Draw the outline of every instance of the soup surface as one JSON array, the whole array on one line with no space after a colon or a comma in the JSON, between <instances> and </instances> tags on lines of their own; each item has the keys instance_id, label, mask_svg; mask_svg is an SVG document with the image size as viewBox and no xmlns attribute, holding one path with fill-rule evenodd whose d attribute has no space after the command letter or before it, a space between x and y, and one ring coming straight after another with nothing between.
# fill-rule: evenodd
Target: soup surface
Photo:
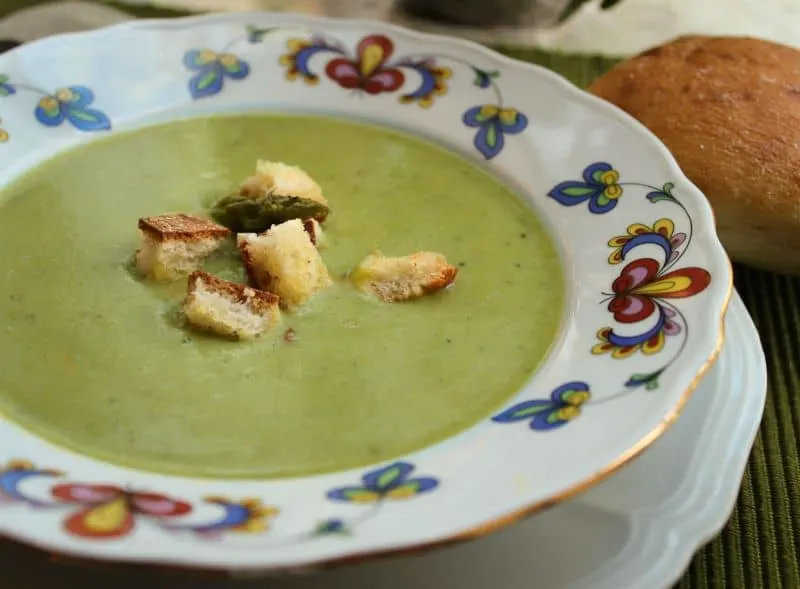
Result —
<instances>
[{"instance_id":1,"label":"soup surface","mask_svg":"<svg viewBox=\"0 0 800 589\"><path fill-rule=\"evenodd\" d=\"M59 155L17 180L0 194L0 278L3 369L0 373L0 411L42 437L91 456L142 469L193 476L262 477L303 475L360 466L418 450L462 431L495 412L535 370L554 339L562 313L563 280L557 251L536 216L502 185L473 164L428 143L380 127L311 116L241 115L185 120L116 135ZM316 297L301 314L285 315L281 331L250 342L232 342L184 330L179 313L186 281L157 286L140 279L130 265L138 241L137 218L171 212L204 214L212 202L232 191L253 169L258 157L302 166L322 187L333 211L325 226L329 244L321 253L337 284ZM404 255L422 249L440 252L460 268L454 288L413 302L386 304L367 297L339 278L377 247L386 255ZM210 259L205 269L228 279L245 280L234 251ZM296 330L296 340L288 343L280 336L287 327Z\"/></svg>"}]
</instances>

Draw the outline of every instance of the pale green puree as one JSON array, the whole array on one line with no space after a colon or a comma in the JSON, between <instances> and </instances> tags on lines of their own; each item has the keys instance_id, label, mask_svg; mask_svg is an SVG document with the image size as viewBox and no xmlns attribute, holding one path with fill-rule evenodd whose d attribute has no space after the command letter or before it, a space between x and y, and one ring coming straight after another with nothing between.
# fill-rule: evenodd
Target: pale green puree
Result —
<instances>
[{"instance_id":1,"label":"pale green puree","mask_svg":"<svg viewBox=\"0 0 800 589\"><path fill-rule=\"evenodd\" d=\"M389 460L446 439L487 418L503 406L535 370L553 341L562 315L564 289L559 257L546 230L522 201L478 167L438 147L386 129L321 117L239 115L187 120L137 130L93 142L49 160L4 189L0 202L1 334L0 408L5 416L47 439L84 454L132 467L189 476L268 477L319 473ZM302 166L323 188L332 212L325 226L330 244L321 252L337 285L315 298L303 314L285 315L282 330L250 342L232 342L184 329L179 312L186 280L158 286L138 278L130 263L139 241L137 218L176 211L200 214L252 172L258 157ZM388 255L403 255L425 249L442 253L461 270L453 288L413 302L390 304L378 302L354 289L341 276L376 248ZM205 268L224 277L244 280L237 256L228 253L210 261ZM296 341L284 342L283 330L294 328Z\"/></svg>"}]
</instances>

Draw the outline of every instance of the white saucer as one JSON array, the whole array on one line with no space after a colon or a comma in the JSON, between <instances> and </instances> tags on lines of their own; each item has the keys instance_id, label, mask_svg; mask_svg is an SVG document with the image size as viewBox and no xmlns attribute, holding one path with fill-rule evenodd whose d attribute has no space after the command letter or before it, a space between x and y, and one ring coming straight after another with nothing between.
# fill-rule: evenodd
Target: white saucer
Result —
<instances>
[{"instance_id":1,"label":"white saucer","mask_svg":"<svg viewBox=\"0 0 800 589\"><path fill-rule=\"evenodd\" d=\"M604 483L576 499L481 540L425 554L368 563L309 576L269 580L270 589L407 589L411 588L508 589L658 589L671 587L682 575L695 551L719 532L728 519L733 508L749 453L761 419L766 396L766 367L757 332L738 294L734 294L726 322L726 343L718 361L696 391L677 423L641 458Z\"/></svg>"}]
</instances>

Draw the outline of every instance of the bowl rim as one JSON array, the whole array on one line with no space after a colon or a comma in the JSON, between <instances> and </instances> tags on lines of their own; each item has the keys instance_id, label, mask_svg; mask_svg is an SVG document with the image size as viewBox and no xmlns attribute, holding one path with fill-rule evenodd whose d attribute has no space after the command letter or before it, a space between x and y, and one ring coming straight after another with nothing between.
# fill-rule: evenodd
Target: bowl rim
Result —
<instances>
[{"instance_id":1,"label":"bowl rim","mask_svg":"<svg viewBox=\"0 0 800 589\"><path fill-rule=\"evenodd\" d=\"M21 45L4 54L13 57L24 54L31 49L57 45L65 40L97 38L129 30L148 30L165 31L203 25L260 19L269 16L291 17L322 29L326 23L334 23L338 26L380 31L426 42L443 43L455 48L463 48L482 54L492 61L515 70L546 78L555 83L574 100L587 105L592 111L603 113L638 133L658 150L658 156L673 175L692 195L704 225L711 229L706 238L726 267L724 294L719 312L710 314L709 321L715 325L715 344L674 407L662 417L660 423L626 452L591 476L559 492L500 517L491 519L482 524L433 541L419 541L405 546L367 551L337 557L310 559L308 566L237 566L220 567L199 562L189 564L136 557L132 558L111 557L78 549L52 548L45 542L37 542L0 528L0 538L50 554L65 555L66 560L91 565L105 564L218 574L247 573L262 574L334 567L379 558L417 553L482 537L570 499L605 480L649 448L676 420L695 389L719 356L725 337L724 318L733 294L733 269L719 238L713 210L701 191L684 173L668 149L648 128L621 109L591 94L575 85L564 76L543 66L509 57L477 42L441 34L416 31L400 25L372 20L260 11L214 13L164 18L133 19L92 30L58 34Z\"/></svg>"}]
</instances>

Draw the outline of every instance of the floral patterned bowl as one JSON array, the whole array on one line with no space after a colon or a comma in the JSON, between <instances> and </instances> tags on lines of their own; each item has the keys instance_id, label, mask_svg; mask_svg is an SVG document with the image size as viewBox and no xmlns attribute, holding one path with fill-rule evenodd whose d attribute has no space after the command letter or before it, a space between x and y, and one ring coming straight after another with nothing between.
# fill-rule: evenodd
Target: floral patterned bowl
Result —
<instances>
[{"instance_id":1,"label":"floral patterned bowl","mask_svg":"<svg viewBox=\"0 0 800 589\"><path fill-rule=\"evenodd\" d=\"M715 233L711 211L705 199L683 175L665 148L637 122L546 70L510 60L471 43L416 33L377 23L254 13L128 23L104 30L45 39L0 56L0 182L4 183L54 153L101 135L143 124L212 112L287 107L372 120L437 140L511 182L548 224L560 246L568 283L568 311L551 355L537 373L501 411L441 444L391 462L322 476L260 482L199 480L129 470L71 453L35 437L8 420L0 420L0 531L9 537L73 556L242 571L295 569L475 537L558 502L601 480L649 446L672 422L720 348L723 316L731 290L731 269Z\"/></svg>"}]
</instances>

